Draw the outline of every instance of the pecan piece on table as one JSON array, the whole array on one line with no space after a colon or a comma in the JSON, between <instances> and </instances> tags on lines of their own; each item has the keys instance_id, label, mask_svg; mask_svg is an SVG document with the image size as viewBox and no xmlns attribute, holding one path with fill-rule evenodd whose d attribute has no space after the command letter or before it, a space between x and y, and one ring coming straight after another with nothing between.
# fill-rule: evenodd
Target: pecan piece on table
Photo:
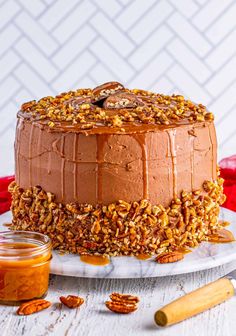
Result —
<instances>
[{"instance_id":1,"label":"pecan piece on table","mask_svg":"<svg viewBox=\"0 0 236 336\"><path fill-rule=\"evenodd\" d=\"M123 314L128 314L133 312L137 310L137 308L138 308L136 304L129 304L120 302L106 301L105 303L107 308L113 312Z\"/></svg>"},{"instance_id":2,"label":"pecan piece on table","mask_svg":"<svg viewBox=\"0 0 236 336\"><path fill-rule=\"evenodd\" d=\"M84 303L84 299L78 296L70 295L66 296L68 297L61 296L60 299L60 301L66 306L71 309L76 308L80 306Z\"/></svg>"},{"instance_id":3,"label":"pecan piece on table","mask_svg":"<svg viewBox=\"0 0 236 336\"><path fill-rule=\"evenodd\" d=\"M98 86L92 90L92 102L97 102L103 100L109 96L114 94L120 91L124 90L124 86L118 82L113 81L115 82L108 82Z\"/></svg>"},{"instance_id":4,"label":"pecan piece on table","mask_svg":"<svg viewBox=\"0 0 236 336\"><path fill-rule=\"evenodd\" d=\"M138 303L140 301L138 297L136 296L135 296L128 294L113 293L109 296L112 301L122 302L133 303Z\"/></svg>"},{"instance_id":5,"label":"pecan piece on table","mask_svg":"<svg viewBox=\"0 0 236 336\"><path fill-rule=\"evenodd\" d=\"M235 239L231 231L230 231L226 229L220 229L215 232L215 233L210 235L208 241L214 243L227 243L235 241Z\"/></svg>"},{"instance_id":6,"label":"pecan piece on table","mask_svg":"<svg viewBox=\"0 0 236 336\"><path fill-rule=\"evenodd\" d=\"M107 98L106 99L103 104L103 107L107 109L114 109L131 108L135 108L138 106L143 106L144 104L144 102L139 98L135 95L131 93L123 92L119 92L121 93L114 94L112 95Z\"/></svg>"},{"instance_id":7,"label":"pecan piece on table","mask_svg":"<svg viewBox=\"0 0 236 336\"><path fill-rule=\"evenodd\" d=\"M173 263L182 260L184 258L184 254L182 252L174 251L172 252L168 252L160 255L156 257L155 261L161 264L166 263Z\"/></svg>"},{"instance_id":8,"label":"pecan piece on table","mask_svg":"<svg viewBox=\"0 0 236 336\"><path fill-rule=\"evenodd\" d=\"M28 301L21 304L17 311L17 314L20 315L29 315L38 312L47 308L51 306L51 303L48 301L41 299L36 299L34 300Z\"/></svg>"},{"instance_id":9,"label":"pecan piece on table","mask_svg":"<svg viewBox=\"0 0 236 336\"><path fill-rule=\"evenodd\" d=\"M123 314L128 314L133 312L137 310L138 307L137 304L139 302L139 298L138 297L127 294L112 293L110 296L111 301L106 301L105 304L107 308L113 312Z\"/></svg>"}]
</instances>

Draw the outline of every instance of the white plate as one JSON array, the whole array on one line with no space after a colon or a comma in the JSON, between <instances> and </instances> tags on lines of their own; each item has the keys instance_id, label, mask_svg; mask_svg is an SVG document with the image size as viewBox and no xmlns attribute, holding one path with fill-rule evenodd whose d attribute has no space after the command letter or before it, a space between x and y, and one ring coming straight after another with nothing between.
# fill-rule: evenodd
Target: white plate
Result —
<instances>
[{"instance_id":1,"label":"white plate","mask_svg":"<svg viewBox=\"0 0 236 336\"><path fill-rule=\"evenodd\" d=\"M51 266L51 273L54 274L80 277L99 278L139 278L164 276L187 273L211 268L236 260L236 242L224 244L212 244L203 242L198 248L194 249L192 253L187 254L183 260L172 264L158 264L151 259L142 261L132 257L112 257L109 265L105 266L94 266L81 262L79 256L70 254L65 255L61 255L54 251ZM229 229L233 232L236 238L236 213L225 209L221 209L221 218L231 222ZM11 213L8 212L0 216L0 230L6 230L3 224L11 221Z\"/></svg>"}]
</instances>

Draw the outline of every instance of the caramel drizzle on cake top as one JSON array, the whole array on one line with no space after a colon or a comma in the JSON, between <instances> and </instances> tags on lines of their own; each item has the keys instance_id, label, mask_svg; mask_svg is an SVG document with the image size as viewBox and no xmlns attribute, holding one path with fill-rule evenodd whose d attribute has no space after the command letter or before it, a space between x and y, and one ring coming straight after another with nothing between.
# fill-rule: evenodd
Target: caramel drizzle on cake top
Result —
<instances>
[{"instance_id":1,"label":"caramel drizzle on cake top","mask_svg":"<svg viewBox=\"0 0 236 336\"><path fill-rule=\"evenodd\" d=\"M61 94L55 97L45 97L37 101L31 101L22 105L19 114L24 115L28 118L32 119L47 125L52 129L63 128L64 130L85 131L107 127L115 128L125 132L134 126L147 125L170 125L187 122L214 120L213 114L207 111L206 107L201 104L197 104L185 99L180 95L174 95L170 96L137 89L130 90L126 88L121 84L117 82L109 82L92 89L82 89Z\"/></svg>"}]
</instances>

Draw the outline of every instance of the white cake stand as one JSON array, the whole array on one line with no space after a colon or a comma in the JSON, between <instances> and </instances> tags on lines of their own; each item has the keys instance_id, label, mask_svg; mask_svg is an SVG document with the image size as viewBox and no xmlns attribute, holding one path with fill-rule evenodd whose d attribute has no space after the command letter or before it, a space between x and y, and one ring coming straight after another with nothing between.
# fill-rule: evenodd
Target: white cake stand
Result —
<instances>
[{"instance_id":1,"label":"white cake stand","mask_svg":"<svg viewBox=\"0 0 236 336\"><path fill-rule=\"evenodd\" d=\"M187 254L183 260L176 263L168 264L159 264L151 259L147 260L141 260L131 257L112 257L109 265L105 266L94 266L80 261L80 256L69 254L62 255L55 251L53 253L53 258L51 264L51 273L53 274L70 276L94 278L140 278L166 276L171 275L187 273L208 269L236 260L236 242L224 244L213 244L203 242L198 248L194 249L192 253ZM222 208L221 211L221 218L232 223L227 229L231 230L236 238L236 213ZM0 231L5 231L8 229L2 224L11 222L11 213L8 212L0 216Z\"/></svg>"}]
</instances>

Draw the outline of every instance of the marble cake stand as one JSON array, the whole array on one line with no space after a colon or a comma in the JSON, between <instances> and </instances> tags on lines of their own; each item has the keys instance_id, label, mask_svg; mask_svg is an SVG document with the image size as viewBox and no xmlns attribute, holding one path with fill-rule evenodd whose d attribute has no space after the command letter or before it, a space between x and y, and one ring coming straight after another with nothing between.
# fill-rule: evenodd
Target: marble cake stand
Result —
<instances>
[{"instance_id":1,"label":"marble cake stand","mask_svg":"<svg viewBox=\"0 0 236 336\"><path fill-rule=\"evenodd\" d=\"M203 243L191 253L186 255L183 261L171 264L158 264L151 259L147 260L141 260L131 257L121 257L111 258L110 264L106 266L94 266L81 262L79 256L70 254L62 255L54 251L51 266L51 272L52 274L92 278L137 278L156 277L187 273L208 269L236 260L236 242L223 244ZM236 238L236 213L222 208L221 211L221 218L230 222L231 222L229 229L233 232ZM11 213L8 212L0 216L0 231L6 231L6 227L3 226L4 223L9 223L11 220Z\"/></svg>"}]
</instances>

